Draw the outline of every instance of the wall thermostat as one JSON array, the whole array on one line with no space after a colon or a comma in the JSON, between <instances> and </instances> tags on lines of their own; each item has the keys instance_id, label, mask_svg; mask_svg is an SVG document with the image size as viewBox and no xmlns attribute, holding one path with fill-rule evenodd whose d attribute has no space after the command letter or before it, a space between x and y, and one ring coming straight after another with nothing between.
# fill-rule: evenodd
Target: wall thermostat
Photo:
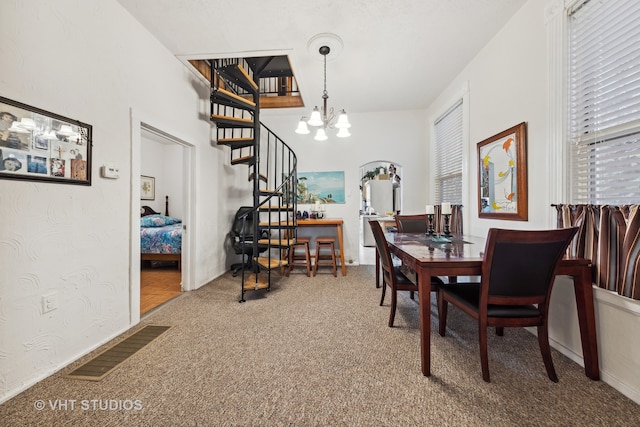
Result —
<instances>
[{"instance_id":1,"label":"wall thermostat","mask_svg":"<svg viewBox=\"0 0 640 427\"><path fill-rule=\"evenodd\" d=\"M116 166L112 164L106 164L101 167L101 173L102 177L111 179L115 179L119 178L119 168Z\"/></svg>"}]
</instances>

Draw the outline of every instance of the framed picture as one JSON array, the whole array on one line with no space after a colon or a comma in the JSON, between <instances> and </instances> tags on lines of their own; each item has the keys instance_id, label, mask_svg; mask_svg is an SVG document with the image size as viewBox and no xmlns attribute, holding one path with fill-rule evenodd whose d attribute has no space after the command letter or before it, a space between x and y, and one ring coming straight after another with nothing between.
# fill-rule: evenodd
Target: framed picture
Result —
<instances>
[{"instance_id":1,"label":"framed picture","mask_svg":"<svg viewBox=\"0 0 640 427\"><path fill-rule=\"evenodd\" d=\"M141 175L141 200L155 200L155 177L145 176Z\"/></svg>"},{"instance_id":2,"label":"framed picture","mask_svg":"<svg viewBox=\"0 0 640 427\"><path fill-rule=\"evenodd\" d=\"M477 143L478 163L478 209L480 218L489 218L528 221L527 186L526 128L526 123L524 122Z\"/></svg>"},{"instance_id":3,"label":"framed picture","mask_svg":"<svg viewBox=\"0 0 640 427\"><path fill-rule=\"evenodd\" d=\"M54 182L81 185L91 185L91 168L92 126L81 122L5 98L0 97L0 178L9 179Z\"/></svg>"},{"instance_id":4,"label":"framed picture","mask_svg":"<svg viewBox=\"0 0 640 427\"><path fill-rule=\"evenodd\" d=\"M298 172L297 177L297 202L300 204L314 204L317 202L321 204L345 204L345 198L344 171L336 171L334 172Z\"/></svg>"}]
</instances>

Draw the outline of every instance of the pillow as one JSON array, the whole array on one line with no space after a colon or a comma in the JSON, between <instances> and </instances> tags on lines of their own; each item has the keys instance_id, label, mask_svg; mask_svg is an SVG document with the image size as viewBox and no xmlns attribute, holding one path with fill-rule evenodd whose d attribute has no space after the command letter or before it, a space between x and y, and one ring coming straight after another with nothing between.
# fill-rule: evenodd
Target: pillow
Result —
<instances>
[{"instance_id":1,"label":"pillow","mask_svg":"<svg viewBox=\"0 0 640 427\"><path fill-rule=\"evenodd\" d=\"M181 219L171 217L162 215L157 215L149 215L141 218L141 227L161 227L174 224L181 223Z\"/></svg>"}]
</instances>

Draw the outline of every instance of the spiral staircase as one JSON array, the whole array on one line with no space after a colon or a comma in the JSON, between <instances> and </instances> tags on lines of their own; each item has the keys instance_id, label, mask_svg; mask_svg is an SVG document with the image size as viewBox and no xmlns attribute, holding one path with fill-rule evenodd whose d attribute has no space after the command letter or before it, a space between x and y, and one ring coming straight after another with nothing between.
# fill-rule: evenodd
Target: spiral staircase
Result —
<instances>
[{"instance_id":1,"label":"spiral staircase","mask_svg":"<svg viewBox=\"0 0 640 427\"><path fill-rule=\"evenodd\" d=\"M249 291L270 290L274 273L281 276L287 264L288 249L295 241L297 233L295 213L296 209L297 158L293 150L273 132L260 121L260 104L265 98L264 89L274 81L278 82L280 92L294 80L286 57L260 57L255 58L215 59L206 61L210 69L206 70L211 84L211 119L217 126L217 144L230 147L231 165L245 166L248 170L248 181L252 184L253 210L246 213L245 217L251 215L259 220L253 222L253 240L252 261L242 270L240 303L245 301L245 293ZM264 248L266 244L267 250L259 254L258 248Z\"/></svg>"}]
</instances>

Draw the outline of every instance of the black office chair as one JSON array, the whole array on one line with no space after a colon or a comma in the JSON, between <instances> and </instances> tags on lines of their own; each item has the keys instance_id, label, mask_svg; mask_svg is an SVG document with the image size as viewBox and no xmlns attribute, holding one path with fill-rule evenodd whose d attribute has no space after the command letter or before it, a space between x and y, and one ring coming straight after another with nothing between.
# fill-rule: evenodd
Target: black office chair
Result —
<instances>
[{"instance_id":1,"label":"black office chair","mask_svg":"<svg viewBox=\"0 0 640 427\"><path fill-rule=\"evenodd\" d=\"M268 249L268 245L262 244L258 244L258 253L254 254L253 240L254 230L254 222L253 207L249 206L244 206L239 208L235 215L230 235L235 253L243 257L242 262L231 264L232 275L235 277L242 270L252 270L254 266L253 257L260 253L264 252Z\"/></svg>"}]
</instances>

